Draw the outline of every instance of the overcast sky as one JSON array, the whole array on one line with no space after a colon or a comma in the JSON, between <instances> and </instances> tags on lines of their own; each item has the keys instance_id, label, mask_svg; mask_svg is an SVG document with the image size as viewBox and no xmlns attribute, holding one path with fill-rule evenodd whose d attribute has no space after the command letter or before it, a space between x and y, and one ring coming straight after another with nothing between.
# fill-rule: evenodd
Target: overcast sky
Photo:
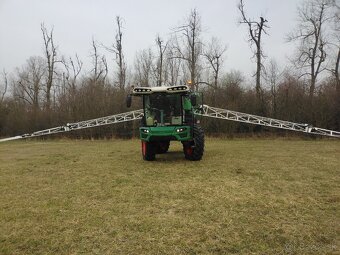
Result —
<instances>
[{"instance_id":1,"label":"overcast sky","mask_svg":"<svg viewBox=\"0 0 340 255\"><path fill-rule=\"evenodd\" d=\"M247 41L247 27L238 25L239 15L237 7L238 0L119 0L0 0L0 68L10 72L16 67L21 67L30 56L43 55L43 43L40 26L43 21L48 29L54 26L54 38L61 55L74 56L76 52L85 63L90 64L91 39L93 36L97 42L107 45L113 42L115 30L115 16L120 15L124 20L124 32L123 45L128 66L132 68L134 57L137 51L154 45L155 38L158 33L165 38L169 37L172 28L182 24L193 8L197 8L202 20L202 25L204 30L203 37L207 42L213 36L219 38L223 44L228 46L224 67L225 70L237 69L249 76L255 71L255 64L250 58L252 54ZM293 47L285 42L285 35L295 27L296 21L296 7L302 0L244 0L247 15L256 19L260 16L267 18L269 27L269 36L264 36L263 40L265 53L269 58L275 58L279 64L283 65L287 63L287 58L291 53ZM108 60L112 60L112 55L106 53Z\"/></svg>"}]
</instances>

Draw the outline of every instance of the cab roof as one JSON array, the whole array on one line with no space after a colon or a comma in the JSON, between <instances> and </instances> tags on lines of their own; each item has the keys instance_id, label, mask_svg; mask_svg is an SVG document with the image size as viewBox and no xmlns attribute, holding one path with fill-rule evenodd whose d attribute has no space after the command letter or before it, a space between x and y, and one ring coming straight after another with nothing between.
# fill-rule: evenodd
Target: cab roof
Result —
<instances>
[{"instance_id":1,"label":"cab roof","mask_svg":"<svg viewBox=\"0 0 340 255\"><path fill-rule=\"evenodd\" d=\"M170 94L187 92L190 90L188 86L184 85L177 85L179 86L175 86L167 87L169 86L151 87L137 87L133 88L132 93L132 95L138 96L140 95L144 95L156 93L168 93Z\"/></svg>"}]
</instances>

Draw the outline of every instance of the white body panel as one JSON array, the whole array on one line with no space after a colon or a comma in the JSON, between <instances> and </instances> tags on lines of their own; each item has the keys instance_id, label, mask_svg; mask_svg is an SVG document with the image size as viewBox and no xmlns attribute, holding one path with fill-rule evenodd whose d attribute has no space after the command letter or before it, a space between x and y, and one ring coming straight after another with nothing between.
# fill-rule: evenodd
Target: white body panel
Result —
<instances>
[{"instance_id":1,"label":"white body panel","mask_svg":"<svg viewBox=\"0 0 340 255\"><path fill-rule=\"evenodd\" d=\"M136 95L136 96L149 94L158 93L181 93L189 91L189 87L185 85L180 85L178 86L173 86L169 87L165 86L157 87L139 87L133 88L132 93L132 95Z\"/></svg>"}]
</instances>

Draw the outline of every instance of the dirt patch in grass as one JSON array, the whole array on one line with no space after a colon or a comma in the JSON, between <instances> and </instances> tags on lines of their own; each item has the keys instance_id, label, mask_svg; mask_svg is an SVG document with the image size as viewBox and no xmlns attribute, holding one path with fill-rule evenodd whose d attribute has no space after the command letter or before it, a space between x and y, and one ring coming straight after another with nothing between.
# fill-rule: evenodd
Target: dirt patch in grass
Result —
<instances>
[{"instance_id":1,"label":"dirt patch in grass","mask_svg":"<svg viewBox=\"0 0 340 255\"><path fill-rule=\"evenodd\" d=\"M339 254L339 214L340 188L339 184L340 162L340 142L333 140L310 141L245 139L224 140L211 138L206 140L206 152L201 162L185 161L180 143L172 142L169 153L157 156L157 160L153 162L142 161L139 140L85 141L53 141L39 142L35 141L6 143L0 144L0 254L216 254Z\"/></svg>"}]
</instances>

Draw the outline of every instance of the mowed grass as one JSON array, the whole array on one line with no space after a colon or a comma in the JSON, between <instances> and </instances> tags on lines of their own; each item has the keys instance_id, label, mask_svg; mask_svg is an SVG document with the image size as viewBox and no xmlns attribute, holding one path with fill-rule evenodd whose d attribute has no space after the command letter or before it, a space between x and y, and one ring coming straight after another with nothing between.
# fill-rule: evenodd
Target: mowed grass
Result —
<instances>
[{"instance_id":1,"label":"mowed grass","mask_svg":"<svg viewBox=\"0 0 340 255\"><path fill-rule=\"evenodd\" d=\"M26 141L0 143L0 254L339 254L340 221L339 216L340 189L339 185L340 161L340 140L252 140L246 139L224 140L208 138L206 142L206 151L202 161L192 162L184 160L180 143L172 142L169 153L157 156L157 161L147 163L141 159L140 140L80 141L64 140L58 141Z\"/></svg>"}]
</instances>

